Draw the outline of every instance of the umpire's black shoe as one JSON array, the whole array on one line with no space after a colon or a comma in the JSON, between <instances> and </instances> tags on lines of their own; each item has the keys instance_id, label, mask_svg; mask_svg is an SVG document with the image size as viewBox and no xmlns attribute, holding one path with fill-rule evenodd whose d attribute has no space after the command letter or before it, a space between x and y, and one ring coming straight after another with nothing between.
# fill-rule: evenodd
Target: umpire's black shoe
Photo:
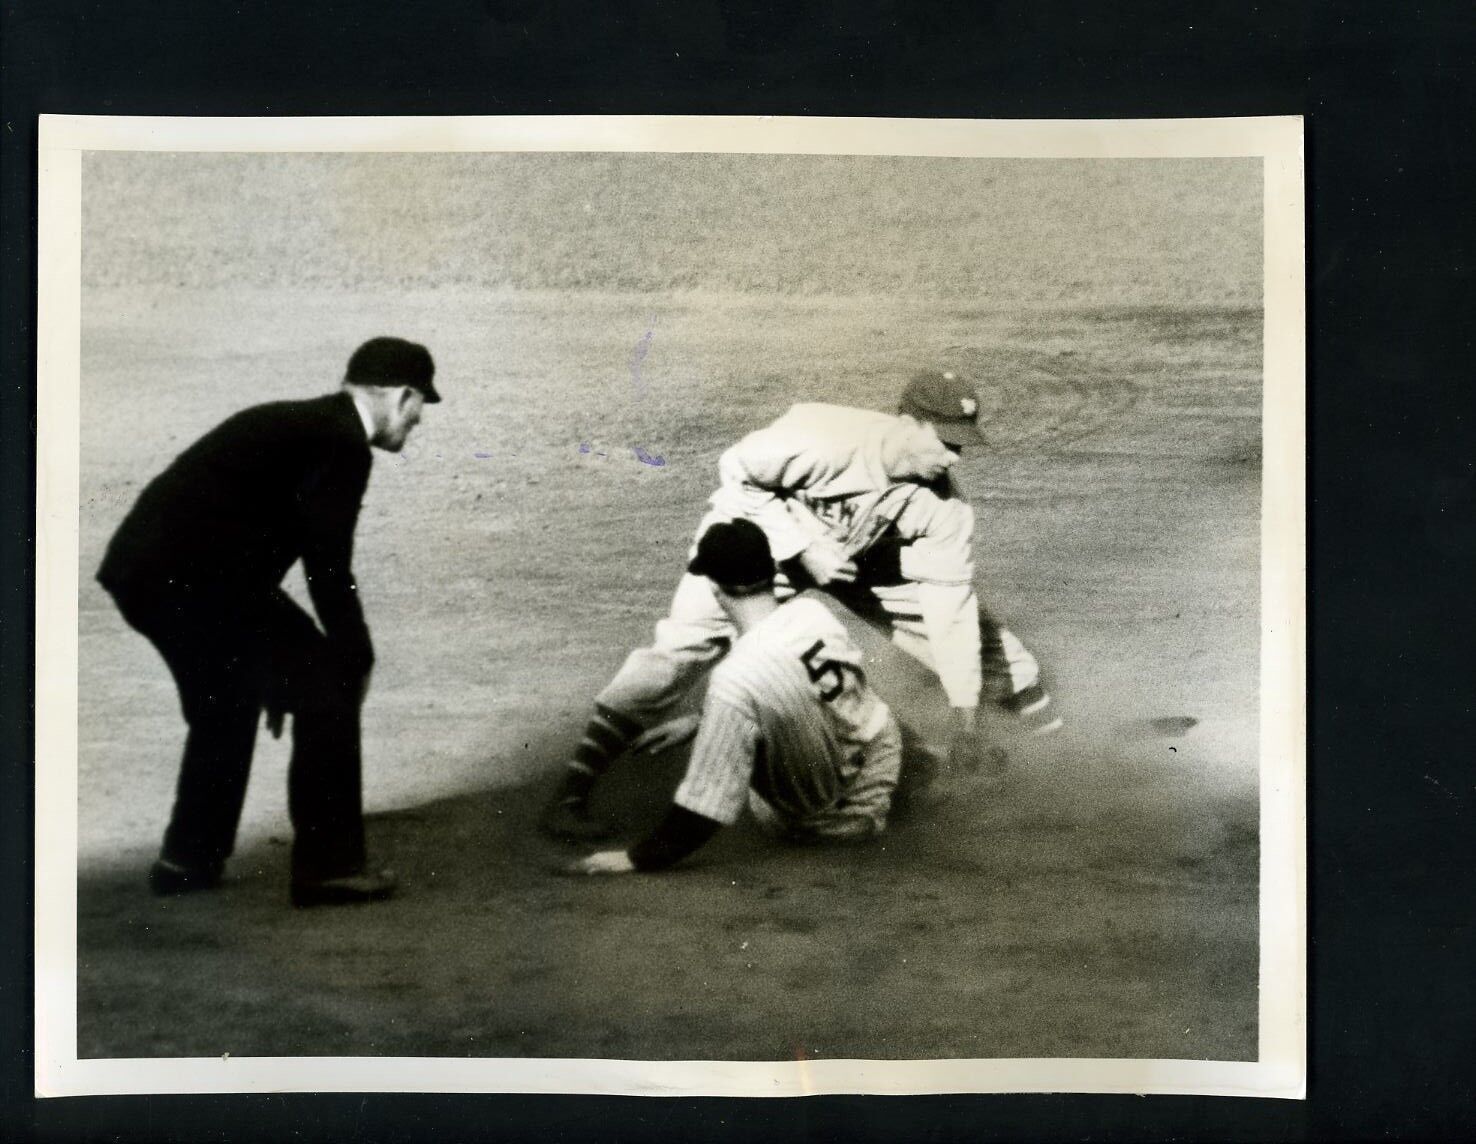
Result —
<instances>
[{"instance_id":1,"label":"umpire's black shoe","mask_svg":"<svg viewBox=\"0 0 1476 1144\"><path fill-rule=\"evenodd\" d=\"M349 905L383 900L393 896L398 882L390 871L362 872L333 878L313 879L295 877L291 886L291 899L293 907L300 908L333 905Z\"/></svg>"},{"instance_id":2,"label":"umpire's black shoe","mask_svg":"<svg viewBox=\"0 0 1476 1144\"><path fill-rule=\"evenodd\" d=\"M190 866L162 857L155 861L149 872L148 879L150 888L156 896L173 896L191 892L214 889L220 884L223 869L219 866Z\"/></svg>"},{"instance_id":3,"label":"umpire's black shoe","mask_svg":"<svg viewBox=\"0 0 1476 1144\"><path fill-rule=\"evenodd\" d=\"M558 798L548 806L540 819L539 826L544 833L556 839L579 842L596 842L610 839L615 834L612 826L591 813L587 802L580 798Z\"/></svg>"}]
</instances>

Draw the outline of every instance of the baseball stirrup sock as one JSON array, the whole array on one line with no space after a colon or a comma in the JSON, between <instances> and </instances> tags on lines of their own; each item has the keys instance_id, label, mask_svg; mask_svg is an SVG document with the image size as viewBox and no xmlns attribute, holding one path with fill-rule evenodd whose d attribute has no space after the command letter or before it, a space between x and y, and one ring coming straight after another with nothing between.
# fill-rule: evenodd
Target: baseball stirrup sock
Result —
<instances>
[{"instance_id":1,"label":"baseball stirrup sock","mask_svg":"<svg viewBox=\"0 0 1476 1144\"><path fill-rule=\"evenodd\" d=\"M596 776L604 773L641 733L642 727L636 722L607 709L598 708L590 720L569 764L570 770Z\"/></svg>"}]
</instances>

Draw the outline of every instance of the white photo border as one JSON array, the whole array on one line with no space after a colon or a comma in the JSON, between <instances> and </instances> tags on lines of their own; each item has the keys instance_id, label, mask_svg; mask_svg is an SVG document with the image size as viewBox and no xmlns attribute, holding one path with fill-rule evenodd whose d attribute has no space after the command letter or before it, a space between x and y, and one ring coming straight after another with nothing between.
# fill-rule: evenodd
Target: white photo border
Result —
<instances>
[{"instance_id":1,"label":"white photo border","mask_svg":"<svg viewBox=\"0 0 1476 1144\"><path fill-rule=\"evenodd\" d=\"M1305 334L1303 124L1301 118L998 121L775 117L501 117L173 118L41 116L39 151L36 614L35 1085L37 1096L267 1092L567 1093L684 1096L1077 1092L1306 1098ZM1260 706L1260 928L1258 1060L1251 1062L1083 1059L721 1062L648 1062L592 1059L224 1058L79 1060L77 1056L77 683L82 153L117 150L188 152L378 152L616 151L1046 158L1260 157L1264 164L1264 366Z\"/></svg>"}]
</instances>

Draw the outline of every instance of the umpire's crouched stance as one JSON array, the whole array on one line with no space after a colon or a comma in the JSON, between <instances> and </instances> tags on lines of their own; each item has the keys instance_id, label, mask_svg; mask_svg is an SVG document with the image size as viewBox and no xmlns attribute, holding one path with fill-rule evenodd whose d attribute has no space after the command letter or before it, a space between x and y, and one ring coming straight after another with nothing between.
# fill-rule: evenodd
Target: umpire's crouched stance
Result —
<instances>
[{"instance_id":1,"label":"umpire's crouched stance","mask_svg":"<svg viewBox=\"0 0 1476 1144\"><path fill-rule=\"evenodd\" d=\"M386 898L395 888L392 876L367 869L361 806L360 709L375 658L351 568L355 526L371 466L370 445L393 452L400 450L426 403L437 402L432 358L425 347L395 338L375 338L351 355L341 392L315 399L259 405L235 415L197 441L146 487L111 541L98 575L128 623L155 644L174 676L188 728L173 814L149 882L157 894L213 888L233 848L261 711L276 732L286 711L294 715L288 803L296 835L292 855L292 901L300 907ZM322 630L280 588L281 579L299 557Z\"/></svg>"}]
</instances>

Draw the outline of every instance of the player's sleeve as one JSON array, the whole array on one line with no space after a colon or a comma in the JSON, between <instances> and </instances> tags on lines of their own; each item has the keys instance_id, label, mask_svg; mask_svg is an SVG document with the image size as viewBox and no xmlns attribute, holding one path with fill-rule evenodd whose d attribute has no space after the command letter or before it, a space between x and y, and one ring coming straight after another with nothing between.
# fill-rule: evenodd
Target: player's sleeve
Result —
<instances>
[{"instance_id":1,"label":"player's sleeve","mask_svg":"<svg viewBox=\"0 0 1476 1144\"><path fill-rule=\"evenodd\" d=\"M369 472L369 458L347 450L328 454L308 475L297 493L298 526L302 540L302 560L308 590L327 637L347 669L356 674L367 672L374 662L374 654L352 570L354 535Z\"/></svg>"},{"instance_id":2,"label":"player's sleeve","mask_svg":"<svg viewBox=\"0 0 1476 1144\"><path fill-rule=\"evenodd\" d=\"M795 434L785 432L781 426L770 426L748 434L724 453L719 462L720 488L711 501L716 510L733 518L744 517L759 525L768 537L773 557L780 563L795 556L809 544L814 535L789 513L784 495L815 483L823 471L823 458L798 446Z\"/></svg>"},{"instance_id":3,"label":"player's sleeve","mask_svg":"<svg viewBox=\"0 0 1476 1144\"><path fill-rule=\"evenodd\" d=\"M907 541L901 552L901 570L904 576L917 584L920 612L935 666L952 707L976 707L982 680L978 603L973 580L972 542L974 517L972 507L958 498L941 498L925 490L914 496L898 519L898 530Z\"/></svg>"},{"instance_id":4,"label":"player's sleeve","mask_svg":"<svg viewBox=\"0 0 1476 1144\"><path fill-rule=\"evenodd\" d=\"M692 750L688 768L674 796L675 805L724 825L735 823L746 804L760 738L760 730L755 719L738 705L714 700L710 693Z\"/></svg>"},{"instance_id":5,"label":"player's sleeve","mask_svg":"<svg viewBox=\"0 0 1476 1144\"><path fill-rule=\"evenodd\" d=\"M648 836L630 848L628 855L635 869L644 873L666 869L700 848L721 828L722 824L673 804L666 816Z\"/></svg>"}]
</instances>

